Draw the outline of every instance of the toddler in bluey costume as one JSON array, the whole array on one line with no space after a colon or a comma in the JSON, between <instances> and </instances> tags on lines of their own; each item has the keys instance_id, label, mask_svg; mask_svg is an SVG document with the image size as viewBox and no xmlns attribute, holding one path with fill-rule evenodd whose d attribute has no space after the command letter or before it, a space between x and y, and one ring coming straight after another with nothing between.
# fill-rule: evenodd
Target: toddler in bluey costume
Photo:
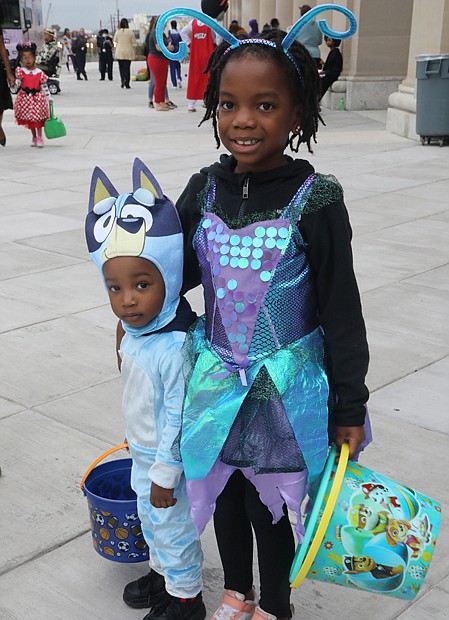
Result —
<instances>
[{"instance_id":1,"label":"toddler in bluey costume","mask_svg":"<svg viewBox=\"0 0 449 620\"><path fill-rule=\"evenodd\" d=\"M123 384L123 411L125 419L126 435L133 461L131 485L138 497L138 512L144 536L150 550L150 574L127 585L124 592L124 602L138 608L150 607L146 620L156 617L201 620L205 617L205 608L202 598L202 553L196 530L191 520L182 464L172 453L172 443L179 433L184 392L181 351L187 331L195 317L187 301L180 297L183 263L183 236L179 218L172 202L164 196L155 178L140 160L136 159L133 168L133 192L119 195L105 174L97 167L93 173L85 232L90 255L102 274L113 312L120 319L125 332L119 351ZM134 595L143 592L141 600Z\"/></svg>"}]
</instances>

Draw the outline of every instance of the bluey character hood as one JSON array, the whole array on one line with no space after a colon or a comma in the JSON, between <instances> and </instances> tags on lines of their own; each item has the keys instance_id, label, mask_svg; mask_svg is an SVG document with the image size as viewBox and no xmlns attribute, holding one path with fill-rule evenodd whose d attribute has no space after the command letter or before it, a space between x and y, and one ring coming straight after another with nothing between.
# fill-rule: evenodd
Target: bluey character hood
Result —
<instances>
[{"instance_id":1,"label":"bluey character hood","mask_svg":"<svg viewBox=\"0 0 449 620\"><path fill-rule=\"evenodd\" d=\"M130 256L139 257L149 260L159 269L165 284L165 297L162 309L158 316L143 327L130 326L122 321L125 331L135 335L147 334L158 330L169 324L175 317L180 298L183 266L183 234L178 214L172 201L164 195L157 181L142 161L136 158L133 165L133 189L131 193L119 194L103 171L98 166L94 169L91 182L88 212L85 223L85 235L90 255L103 277L103 266L106 261L119 256Z\"/></svg>"}]
</instances>

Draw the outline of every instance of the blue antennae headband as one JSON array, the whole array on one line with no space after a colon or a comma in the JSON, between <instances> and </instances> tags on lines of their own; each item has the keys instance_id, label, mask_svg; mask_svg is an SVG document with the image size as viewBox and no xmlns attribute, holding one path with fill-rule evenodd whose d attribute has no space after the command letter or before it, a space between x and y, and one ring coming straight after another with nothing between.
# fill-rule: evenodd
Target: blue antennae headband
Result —
<instances>
[{"instance_id":1,"label":"blue antennae headband","mask_svg":"<svg viewBox=\"0 0 449 620\"><path fill-rule=\"evenodd\" d=\"M170 52L166 47L163 36L164 27L168 21L175 17L184 16L195 18L208 26L217 34L230 44L232 48L236 48L247 40L237 38L208 15L190 8L180 7L165 11L159 18L156 27L156 37L158 45L165 56L171 60L182 60L188 51L185 42L180 42L178 52ZM302 28L316 16L327 11L336 11L342 13L349 20L349 28L345 31L339 32L329 28L325 19L319 19L318 25L322 33L330 38L337 39L345 39L354 35L357 29L357 21L353 13L345 7L339 5L329 4L322 4L311 9L294 24L290 31L284 38L281 45L283 50L287 54L289 48L295 40ZM263 42L263 39L253 39L253 43Z\"/></svg>"}]
</instances>

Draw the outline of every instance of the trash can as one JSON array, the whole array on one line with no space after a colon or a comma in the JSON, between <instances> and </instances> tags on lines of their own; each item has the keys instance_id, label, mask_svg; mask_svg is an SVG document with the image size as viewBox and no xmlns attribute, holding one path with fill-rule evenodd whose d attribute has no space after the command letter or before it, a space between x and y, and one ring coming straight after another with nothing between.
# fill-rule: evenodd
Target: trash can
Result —
<instances>
[{"instance_id":1,"label":"trash can","mask_svg":"<svg viewBox=\"0 0 449 620\"><path fill-rule=\"evenodd\" d=\"M438 140L441 147L449 137L449 54L443 54L433 55L424 54L416 56L416 132L420 136L422 144L429 143L433 140Z\"/></svg>"}]
</instances>

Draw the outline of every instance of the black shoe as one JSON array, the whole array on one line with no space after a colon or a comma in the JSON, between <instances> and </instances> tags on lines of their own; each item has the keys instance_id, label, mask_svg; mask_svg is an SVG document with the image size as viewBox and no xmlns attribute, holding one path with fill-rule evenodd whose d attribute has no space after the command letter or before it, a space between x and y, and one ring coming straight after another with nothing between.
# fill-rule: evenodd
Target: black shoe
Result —
<instances>
[{"instance_id":1,"label":"black shoe","mask_svg":"<svg viewBox=\"0 0 449 620\"><path fill-rule=\"evenodd\" d=\"M145 616L143 620L203 620L206 616L206 609L202 597L201 591L195 598L187 599L182 599L174 597L166 593L161 601L153 606L150 612Z\"/></svg>"},{"instance_id":2,"label":"black shoe","mask_svg":"<svg viewBox=\"0 0 449 620\"><path fill-rule=\"evenodd\" d=\"M164 577L153 570L151 570L148 574L138 579L127 584L124 589L123 595L123 599L126 604L133 608L139 609L151 607L153 603L157 603L160 597L157 595L166 594Z\"/></svg>"},{"instance_id":3,"label":"black shoe","mask_svg":"<svg viewBox=\"0 0 449 620\"><path fill-rule=\"evenodd\" d=\"M77 80L81 80L83 79L79 76L77 76Z\"/></svg>"}]
</instances>

